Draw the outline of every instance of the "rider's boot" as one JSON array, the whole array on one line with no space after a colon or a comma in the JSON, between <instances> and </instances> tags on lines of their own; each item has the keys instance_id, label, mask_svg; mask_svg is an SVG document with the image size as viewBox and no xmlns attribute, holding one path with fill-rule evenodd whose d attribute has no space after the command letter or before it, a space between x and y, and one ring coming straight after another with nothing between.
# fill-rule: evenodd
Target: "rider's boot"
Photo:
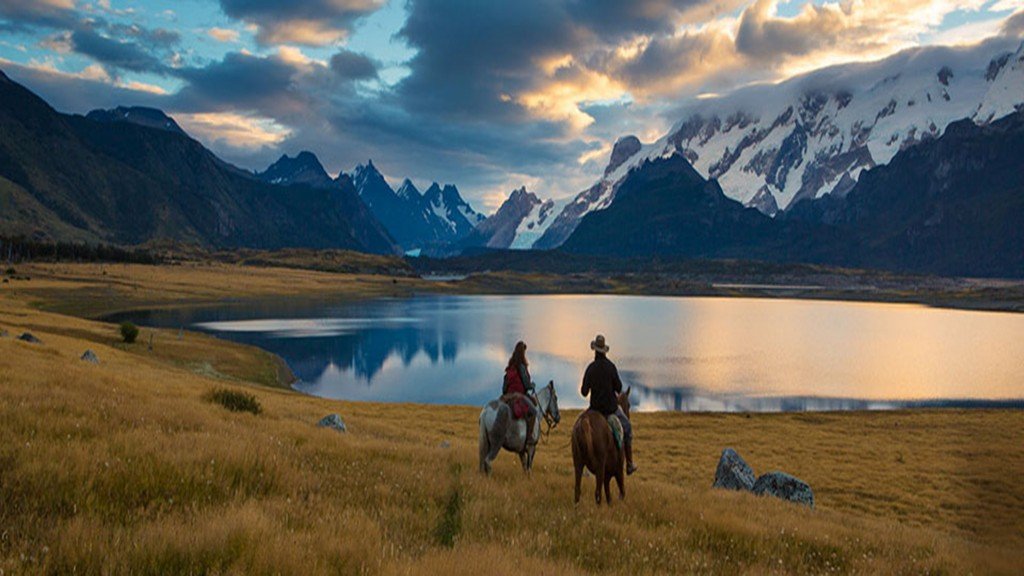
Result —
<instances>
[{"instance_id":1,"label":"rider's boot","mask_svg":"<svg viewBox=\"0 0 1024 576\"><path fill-rule=\"evenodd\" d=\"M631 442L625 444L624 449L626 459L627 463L626 469L627 475L632 475L637 469L633 461L632 452L632 447Z\"/></svg>"}]
</instances>

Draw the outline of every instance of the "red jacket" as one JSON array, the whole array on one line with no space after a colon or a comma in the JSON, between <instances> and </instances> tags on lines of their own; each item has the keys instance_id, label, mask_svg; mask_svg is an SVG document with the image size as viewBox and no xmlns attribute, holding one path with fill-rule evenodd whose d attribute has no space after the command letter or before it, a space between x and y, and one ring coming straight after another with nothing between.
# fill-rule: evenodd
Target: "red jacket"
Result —
<instances>
[{"instance_id":1,"label":"red jacket","mask_svg":"<svg viewBox=\"0 0 1024 576\"><path fill-rule=\"evenodd\" d=\"M517 394L526 395L526 389L519 370L514 367L510 366L506 369L503 390L503 394ZM512 404L513 415L515 419L522 419L529 413L529 406L525 398L521 397L515 400Z\"/></svg>"}]
</instances>

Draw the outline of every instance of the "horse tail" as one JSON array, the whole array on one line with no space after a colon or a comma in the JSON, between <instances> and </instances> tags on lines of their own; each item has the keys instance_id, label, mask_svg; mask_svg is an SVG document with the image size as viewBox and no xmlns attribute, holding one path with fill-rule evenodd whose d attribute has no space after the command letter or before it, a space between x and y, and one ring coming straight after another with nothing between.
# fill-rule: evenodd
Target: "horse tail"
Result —
<instances>
[{"instance_id":1,"label":"horse tail","mask_svg":"<svg viewBox=\"0 0 1024 576\"><path fill-rule=\"evenodd\" d=\"M496 412L495 419L489 432L490 451L488 455L488 459L493 461L497 456L505 442L509 428L512 423L512 418L511 409L503 402L499 402L496 408Z\"/></svg>"},{"instance_id":2,"label":"horse tail","mask_svg":"<svg viewBox=\"0 0 1024 576\"><path fill-rule=\"evenodd\" d=\"M593 432L591 424L585 414L582 414L574 428L572 436L572 449L574 458L581 464L594 460L594 449Z\"/></svg>"},{"instance_id":3,"label":"horse tail","mask_svg":"<svg viewBox=\"0 0 1024 576\"><path fill-rule=\"evenodd\" d=\"M589 418L586 418L582 423L582 430L583 442L590 459L596 458L596 454L593 435L594 437L592 426Z\"/></svg>"}]
</instances>

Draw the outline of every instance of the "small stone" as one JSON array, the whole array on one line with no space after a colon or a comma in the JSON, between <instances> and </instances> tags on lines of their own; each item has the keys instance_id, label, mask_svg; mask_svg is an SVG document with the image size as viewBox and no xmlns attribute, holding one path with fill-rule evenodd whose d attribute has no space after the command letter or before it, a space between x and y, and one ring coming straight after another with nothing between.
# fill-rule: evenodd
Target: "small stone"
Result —
<instances>
[{"instance_id":1,"label":"small stone","mask_svg":"<svg viewBox=\"0 0 1024 576\"><path fill-rule=\"evenodd\" d=\"M8 336L8 332L6 330L0 329L0 337L4 338Z\"/></svg>"},{"instance_id":2,"label":"small stone","mask_svg":"<svg viewBox=\"0 0 1024 576\"><path fill-rule=\"evenodd\" d=\"M814 507L814 495L810 486L805 482L795 477L785 473L776 471L765 474L758 478L753 487L753 492L758 495L769 495L782 499L806 505L812 508Z\"/></svg>"},{"instance_id":3,"label":"small stone","mask_svg":"<svg viewBox=\"0 0 1024 576\"><path fill-rule=\"evenodd\" d=\"M752 469L733 448L725 448L722 453L716 471L713 487L726 489L750 491L754 488L756 477Z\"/></svg>"},{"instance_id":4,"label":"small stone","mask_svg":"<svg viewBox=\"0 0 1024 576\"><path fill-rule=\"evenodd\" d=\"M37 344L41 344L43 342L32 334L28 332L23 332L17 339L25 342Z\"/></svg>"},{"instance_id":5,"label":"small stone","mask_svg":"<svg viewBox=\"0 0 1024 576\"><path fill-rule=\"evenodd\" d=\"M347 432L347 427L339 414L330 414L321 419L317 424L318 427L326 427L331 428L339 432Z\"/></svg>"},{"instance_id":6,"label":"small stone","mask_svg":"<svg viewBox=\"0 0 1024 576\"><path fill-rule=\"evenodd\" d=\"M100 362L97 356L91 349L87 349L83 354L80 359L86 362L98 365Z\"/></svg>"},{"instance_id":7,"label":"small stone","mask_svg":"<svg viewBox=\"0 0 1024 576\"><path fill-rule=\"evenodd\" d=\"M443 449L447 449L451 448L451 445L449 441L445 440L440 442L439 447Z\"/></svg>"}]
</instances>

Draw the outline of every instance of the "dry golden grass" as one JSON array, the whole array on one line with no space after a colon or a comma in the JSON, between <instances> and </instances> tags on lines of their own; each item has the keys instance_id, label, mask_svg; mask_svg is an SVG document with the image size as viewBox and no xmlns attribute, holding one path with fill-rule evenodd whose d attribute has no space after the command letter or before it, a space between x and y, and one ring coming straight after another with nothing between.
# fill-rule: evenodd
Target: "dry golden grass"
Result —
<instances>
[{"instance_id":1,"label":"dry golden grass","mask_svg":"<svg viewBox=\"0 0 1024 576\"><path fill-rule=\"evenodd\" d=\"M306 574L721 573L1019 573L1024 567L1024 413L1013 411L958 411L761 415L637 414L638 477L627 480L627 500L598 510L589 498L574 508L568 433L574 414L541 446L534 475L526 479L511 454L499 456L493 478L476 473L476 408L333 402L249 382L274 380L249 366L265 362L266 354L215 339L158 333L152 352L146 348L147 328L134 346L117 345L116 326L40 311L26 302L53 306L39 298L72 292L68 280L47 280L41 291L0 296L0 327L11 334L0 340L0 570L4 573ZM804 478L816 489L817 509L709 488L718 454L725 445L737 448L759 472L781 468ZM264 411L259 415L231 412L207 397L221 387L255 394ZM207 296L173 271L153 271L153 276L196 299ZM346 435L315 427L315 422L332 411L342 414L350 430ZM287 280L256 277L249 285L253 293ZM27 328L44 341L39 346L11 338ZM97 367L77 359L89 347L102 361Z\"/></svg>"}]
</instances>

